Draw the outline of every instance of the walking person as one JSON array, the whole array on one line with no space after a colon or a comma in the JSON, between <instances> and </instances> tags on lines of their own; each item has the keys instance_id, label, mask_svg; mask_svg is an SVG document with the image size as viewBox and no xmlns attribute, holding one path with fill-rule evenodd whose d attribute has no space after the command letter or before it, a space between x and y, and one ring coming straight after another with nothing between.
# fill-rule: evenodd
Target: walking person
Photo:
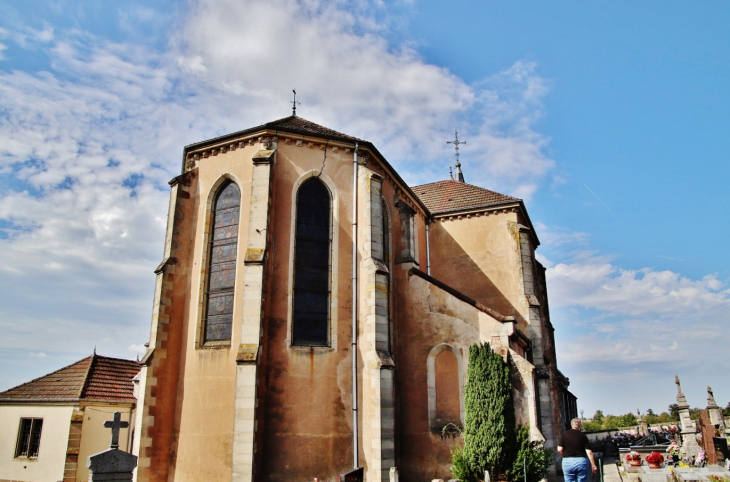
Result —
<instances>
[{"instance_id":1,"label":"walking person","mask_svg":"<svg viewBox=\"0 0 730 482\"><path fill-rule=\"evenodd\" d=\"M581 430L582 424L580 418L574 418L571 422L571 429L564 432L560 439L557 449L562 456L562 465L565 482L589 482L589 474L597 472L597 467L587 437Z\"/></svg>"}]
</instances>

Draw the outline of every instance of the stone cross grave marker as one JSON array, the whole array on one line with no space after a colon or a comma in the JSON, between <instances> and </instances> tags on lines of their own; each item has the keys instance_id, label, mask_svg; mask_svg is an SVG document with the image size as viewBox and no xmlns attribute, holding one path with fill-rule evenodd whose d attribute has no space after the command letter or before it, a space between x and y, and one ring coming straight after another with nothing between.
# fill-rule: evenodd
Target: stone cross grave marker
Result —
<instances>
[{"instance_id":1,"label":"stone cross grave marker","mask_svg":"<svg viewBox=\"0 0 730 482\"><path fill-rule=\"evenodd\" d=\"M121 421L121 412L115 412L113 416L114 416L113 421L107 421L104 423L104 427L112 429L112 435L110 447L112 449L117 449L119 446L119 432L121 428L127 428L129 425L129 423L125 421Z\"/></svg>"},{"instance_id":2,"label":"stone cross grave marker","mask_svg":"<svg viewBox=\"0 0 730 482\"><path fill-rule=\"evenodd\" d=\"M89 482L131 482L133 478L133 473L134 469L137 465L137 457L123 451L119 450L119 429L128 427L130 423L121 421L121 412L115 412L112 421L105 421L104 426L112 429L110 449L88 457L87 466L89 469Z\"/></svg>"}]
</instances>

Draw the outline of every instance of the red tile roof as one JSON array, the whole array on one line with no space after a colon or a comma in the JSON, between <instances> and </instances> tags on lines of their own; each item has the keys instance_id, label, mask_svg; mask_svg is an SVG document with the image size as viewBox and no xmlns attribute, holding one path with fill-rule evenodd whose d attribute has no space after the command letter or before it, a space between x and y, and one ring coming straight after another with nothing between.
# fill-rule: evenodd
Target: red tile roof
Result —
<instances>
[{"instance_id":1,"label":"red tile roof","mask_svg":"<svg viewBox=\"0 0 730 482\"><path fill-rule=\"evenodd\" d=\"M61 369L0 393L0 402L6 401L35 400L41 401L78 400L101 400L134 402L132 378L140 371L140 365L135 361L92 355Z\"/></svg>"},{"instance_id":2,"label":"red tile roof","mask_svg":"<svg viewBox=\"0 0 730 482\"><path fill-rule=\"evenodd\" d=\"M454 180L447 180L411 187L412 190L426 206L432 214L439 214L494 206L522 201L518 198L502 194L476 186Z\"/></svg>"},{"instance_id":3,"label":"red tile roof","mask_svg":"<svg viewBox=\"0 0 730 482\"><path fill-rule=\"evenodd\" d=\"M82 398L86 400L100 400L135 401L132 380L140 370L140 365L136 361L105 357L95 356Z\"/></svg>"}]
</instances>

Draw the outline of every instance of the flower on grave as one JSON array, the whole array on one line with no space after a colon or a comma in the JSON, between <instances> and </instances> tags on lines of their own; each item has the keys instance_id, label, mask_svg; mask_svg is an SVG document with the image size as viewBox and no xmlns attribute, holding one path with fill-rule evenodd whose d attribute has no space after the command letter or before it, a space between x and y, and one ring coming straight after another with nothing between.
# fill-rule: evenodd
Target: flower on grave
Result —
<instances>
[{"instance_id":1,"label":"flower on grave","mask_svg":"<svg viewBox=\"0 0 730 482\"><path fill-rule=\"evenodd\" d=\"M672 442L668 447L666 451L669 454L673 456L679 456L681 450L679 446L674 442Z\"/></svg>"},{"instance_id":2,"label":"flower on grave","mask_svg":"<svg viewBox=\"0 0 730 482\"><path fill-rule=\"evenodd\" d=\"M699 450L698 454L696 458L695 465L701 466L701 465L704 460L706 454L704 450Z\"/></svg>"},{"instance_id":3,"label":"flower on grave","mask_svg":"<svg viewBox=\"0 0 730 482\"><path fill-rule=\"evenodd\" d=\"M638 452L634 451L631 451L630 453L626 455L626 460L627 462L636 461L641 461L641 456Z\"/></svg>"},{"instance_id":4,"label":"flower on grave","mask_svg":"<svg viewBox=\"0 0 730 482\"><path fill-rule=\"evenodd\" d=\"M726 482L730 481L727 477L720 476L716 475L707 475L708 479L712 482Z\"/></svg>"},{"instance_id":5,"label":"flower on grave","mask_svg":"<svg viewBox=\"0 0 730 482\"><path fill-rule=\"evenodd\" d=\"M653 451L645 459L648 464L650 464L661 465L664 461L664 457L658 452Z\"/></svg>"},{"instance_id":6,"label":"flower on grave","mask_svg":"<svg viewBox=\"0 0 730 482\"><path fill-rule=\"evenodd\" d=\"M690 468L688 467L690 466L685 463L680 461L679 464L679 468Z\"/></svg>"}]
</instances>

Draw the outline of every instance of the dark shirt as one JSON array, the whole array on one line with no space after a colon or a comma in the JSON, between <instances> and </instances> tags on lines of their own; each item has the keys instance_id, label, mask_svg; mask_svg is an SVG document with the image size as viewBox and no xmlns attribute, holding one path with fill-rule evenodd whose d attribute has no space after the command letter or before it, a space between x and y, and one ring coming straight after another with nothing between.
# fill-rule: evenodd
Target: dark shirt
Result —
<instances>
[{"instance_id":1,"label":"dark shirt","mask_svg":"<svg viewBox=\"0 0 730 482\"><path fill-rule=\"evenodd\" d=\"M563 447L563 457L578 457L587 458L586 449L590 449L589 442L585 434L578 430L571 429L564 432L560 439L559 446Z\"/></svg>"}]
</instances>

